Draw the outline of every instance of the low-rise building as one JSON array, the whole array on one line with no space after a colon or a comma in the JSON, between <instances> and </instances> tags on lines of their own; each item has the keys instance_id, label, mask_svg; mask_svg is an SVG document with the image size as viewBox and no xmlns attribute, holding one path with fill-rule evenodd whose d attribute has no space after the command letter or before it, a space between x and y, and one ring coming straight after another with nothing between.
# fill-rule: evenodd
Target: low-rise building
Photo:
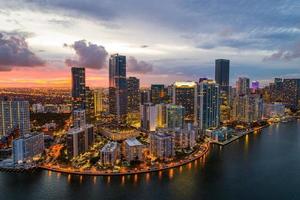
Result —
<instances>
[{"instance_id":1,"label":"low-rise building","mask_svg":"<svg viewBox=\"0 0 300 200\"><path fill-rule=\"evenodd\" d=\"M144 145L135 138L130 138L124 141L125 149L125 154L126 160L130 162L131 161L141 161L145 158L143 158L143 153Z\"/></svg>"},{"instance_id":2,"label":"low-rise building","mask_svg":"<svg viewBox=\"0 0 300 200\"><path fill-rule=\"evenodd\" d=\"M175 139L173 134L168 133L159 131L159 132L152 133L150 136L150 151L151 155L162 160L170 159L171 158L175 156Z\"/></svg>"},{"instance_id":3,"label":"low-rise building","mask_svg":"<svg viewBox=\"0 0 300 200\"><path fill-rule=\"evenodd\" d=\"M115 164L115 163L119 157L120 151L120 150L119 146L117 142L108 142L100 151L100 163L103 165L111 165Z\"/></svg>"}]
</instances>

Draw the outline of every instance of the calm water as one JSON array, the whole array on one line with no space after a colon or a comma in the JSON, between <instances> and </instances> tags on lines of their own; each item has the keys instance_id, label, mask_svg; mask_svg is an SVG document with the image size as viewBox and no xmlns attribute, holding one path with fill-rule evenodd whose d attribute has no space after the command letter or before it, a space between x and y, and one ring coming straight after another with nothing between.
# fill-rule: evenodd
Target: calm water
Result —
<instances>
[{"instance_id":1,"label":"calm water","mask_svg":"<svg viewBox=\"0 0 300 200\"><path fill-rule=\"evenodd\" d=\"M167 171L162 173L155 173L135 176L113 177L88 177L70 176L57 173L43 172L31 174L12 174L0 173L0 199L20 199L24 200L31 199L62 199L66 200L83 199L120 199L124 200L143 199L171 199L180 200L197 199L197 200L206 199L300 199L300 121L273 125L259 133L247 136L223 148L217 146L213 147L206 158L181 168Z\"/></svg>"}]
</instances>

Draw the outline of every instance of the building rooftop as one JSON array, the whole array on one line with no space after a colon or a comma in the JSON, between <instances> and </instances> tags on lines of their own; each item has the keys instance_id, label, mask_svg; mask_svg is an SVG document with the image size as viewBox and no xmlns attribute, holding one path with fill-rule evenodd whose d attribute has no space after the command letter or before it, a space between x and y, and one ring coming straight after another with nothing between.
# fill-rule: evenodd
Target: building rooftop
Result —
<instances>
[{"instance_id":1,"label":"building rooftop","mask_svg":"<svg viewBox=\"0 0 300 200\"><path fill-rule=\"evenodd\" d=\"M188 88L189 87L195 87L197 85L196 82L192 81L188 81L184 82L176 82L175 81L174 86L179 87L187 88L186 87Z\"/></svg>"},{"instance_id":2,"label":"building rooftop","mask_svg":"<svg viewBox=\"0 0 300 200\"><path fill-rule=\"evenodd\" d=\"M133 147L134 146L142 146L143 144L135 138L129 138L125 140L125 143L129 146Z\"/></svg>"},{"instance_id":3,"label":"building rooftop","mask_svg":"<svg viewBox=\"0 0 300 200\"><path fill-rule=\"evenodd\" d=\"M114 151L117 147L118 143L116 142L109 142L106 144L105 145L101 150L101 152L110 152Z\"/></svg>"}]
</instances>

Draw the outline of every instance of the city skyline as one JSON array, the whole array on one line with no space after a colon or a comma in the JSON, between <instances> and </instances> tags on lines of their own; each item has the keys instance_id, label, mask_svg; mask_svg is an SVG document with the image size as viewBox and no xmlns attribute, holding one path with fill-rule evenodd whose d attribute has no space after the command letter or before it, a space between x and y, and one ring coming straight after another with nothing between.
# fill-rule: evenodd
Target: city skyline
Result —
<instances>
[{"instance_id":1,"label":"city skyline","mask_svg":"<svg viewBox=\"0 0 300 200\"><path fill-rule=\"evenodd\" d=\"M299 76L299 52L300 30L297 21L299 4L292 1L267 1L250 4L246 1L238 1L238 7L234 6L237 2L229 1L220 7L217 2L199 3L191 1L160 2L156 1L140 3L133 1L128 4L121 4L122 12L118 12L114 9L116 2L106 2L88 1L83 3L79 1L65 1L60 3L56 1L14 1L6 2L1 0L1 22L3 26L1 30L1 52L0 57L4 60L0 64L0 87L59 87L71 84L70 66L86 67L87 86L96 87L108 87L108 56L117 52L127 57L128 69L128 75L140 78L142 87L155 83L170 84L176 80L185 81L192 81L202 77L214 78L214 59L228 59L231 63L230 77L232 86L238 76L246 76L253 80L258 80L262 86L276 77L291 78ZM10 54L6 46L17 48L19 53ZM272 9L268 9L270 3L272 3ZM97 59L93 56L96 51Z\"/></svg>"}]
</instances>

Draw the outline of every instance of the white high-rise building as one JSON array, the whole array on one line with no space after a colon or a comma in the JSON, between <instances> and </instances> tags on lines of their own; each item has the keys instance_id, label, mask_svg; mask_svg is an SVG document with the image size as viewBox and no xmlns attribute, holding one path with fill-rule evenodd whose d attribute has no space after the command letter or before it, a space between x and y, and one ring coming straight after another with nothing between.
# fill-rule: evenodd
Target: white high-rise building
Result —
<instances>
[{"instance_id":1,"label":"white high-rise building","mask_svg":"<svg viewBox=\"0 0 300 200\"><path fill-rule=\"evenodd\" d=\"M155 105L151 103L147 103L145 104L140 106L141 122L141 126L144 130L151 131L155 131L157 127L157 109Z\"/></svg>"},{"instance_id":2,"label":"white high-rise building","mask_svg":"<svg viewBox=\"0 0 300 200\"><path fill-rule=\"evenodd\" d=\"M155 132L157 133L152 133L150 136L150 151L151 155L160 159L163 160L169 159L175 156L175 139L173 134L166 133L164 132Z\"/></svg>"},{"instance_id":3,"label":"white high-rise building","mask_svg":"<svg viewBox=\"0 0 300 200\"><path fill-rule=\"evenodd\" d=\"M100 163L104 165L111 165L115 164L116 160L119 158L120 150L119 146L117 142L108 142L100 151Z\"/></svg>"},{"instance_id":4,"label":"white high-rise building","mask_svg":"<svg viewBox=\"0 0 300 200\"><path fill-rule=\"evenodd\" d=\"M22 136L30 131L30 119L29 102L27 101L20 101L16 100L16 101L5 100L0 102L0 138L11 133L16 130L20 130L19 131Z\"/></svg>"}]
</instances>

